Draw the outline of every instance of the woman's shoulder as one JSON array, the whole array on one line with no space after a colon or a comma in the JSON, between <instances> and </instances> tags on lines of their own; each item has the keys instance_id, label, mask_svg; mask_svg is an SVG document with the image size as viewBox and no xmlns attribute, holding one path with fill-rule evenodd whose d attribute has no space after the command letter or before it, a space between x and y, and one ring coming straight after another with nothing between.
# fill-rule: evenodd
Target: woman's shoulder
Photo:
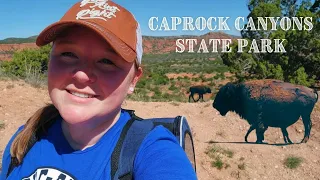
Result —
<instances>
[{"instance_id":1,"label":"woman's shoulder","mask_svg":"<svg viewBox=\"0 0 320 180\"><path fill-rule=\"evenodd\" d=\"M5 179L5 176L9 166L11 160L10 149L12 143L15 138L18 134L20 132L24 129L25 125L21 125L23 126L20 126L12 136L6 146L3 154L2 163L2 173L0 173L0 180Z\"/></svg>"},{"instance_id":2,"label":"woman's shoulder","mask_svg":"<svg viewBox=\"0 0 320 180\"><path fill-rule=\"evenodd\" d=\"M15 133L11 136L11 138L8 143L8 145L12 143L15 138L25 127L25 125L21 125L20 128L19 126Z\"/></svg>"},{"instance_id":3,"label":"woman's shoulder","mask_svg":"<svg viewBox=\"0 0 320 180\"><path fill-rule=\"evenodd\" d=\"M10 152L10 148L12 143L17 135L24 129L25 125L21 125L11 137L8 143L7 144L7 145L4 152L4 157L6 153L6 152Z\"/></svg>"}]
</instances>

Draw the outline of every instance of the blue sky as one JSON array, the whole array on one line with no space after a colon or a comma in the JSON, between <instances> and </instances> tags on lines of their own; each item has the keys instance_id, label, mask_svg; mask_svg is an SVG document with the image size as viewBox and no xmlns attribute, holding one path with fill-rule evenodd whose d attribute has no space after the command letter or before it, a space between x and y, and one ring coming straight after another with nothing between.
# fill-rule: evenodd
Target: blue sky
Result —
<instances>
[{"instance_id":1,"label":"blue sky","mask_svg":"<svg viewBox=\"0 0 320 180\"><path fill-rule=\"evenodd\" d=\"M189 35L200 35L209 32L209 30L201 31L182 31L182 26L178 26L177 31L151 31L148 26L149 19L154 16L159 17L160 21L165 17L167 18L169 23L171 23L170 17L176 16L179 17L189 16L195 19L198 17L229 17L228 23L230 30L225 33L236 35L240 35L240 33L233 28L235 18L240 16L245 18L249 12L246 5L247 0L134 0L112 0L123 6L133 13L140 24L143 35L156 36ZM79 0L0 0L0 39L3 39L11 37L27 37L37 35L47 26L59 20L69 7ZM160 26L160 22L157 24Z\"/></svg>"}]
</instances>

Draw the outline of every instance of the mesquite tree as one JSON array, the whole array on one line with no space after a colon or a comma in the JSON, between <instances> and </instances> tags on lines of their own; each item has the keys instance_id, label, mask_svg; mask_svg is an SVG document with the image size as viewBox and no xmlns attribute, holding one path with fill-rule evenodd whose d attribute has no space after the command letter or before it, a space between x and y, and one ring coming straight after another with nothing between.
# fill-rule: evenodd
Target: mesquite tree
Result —
<instances>
[{"instance_id":1,"label":"mesquite tree","mask_svg":"<svg viewBox=\"0 0 320 180\"><path fill-rule=\"evenodd\" d=\"M297 26L293 26L293 21L291 21L291 28L284 30L280 27L280 23L277 23L277 28L272 30L272 23L267 20L267 30L252 30L248 23L244 26L244 30L241 31L241 35L243 39L247 39L250 43L253 39L257 42L258 48L261 44L261 39L268 39L272 40L277 39L286 39L283 43L286 53L248 53L249 45L243 53L237 53L238 47L237 41L232 44L232 53L225 53L221 55L224 64L228 65L240 80L250 79L255 78L259 79L270 78L278 79L302 85L311 86L315 83L315 80L320 80L320 12L319 8L320 0L315 0L313 3L309 0L249 0L248 3L249 15L247 16L247 20L251 19L256 24L258 24L258 17L278 17L282 18L287 17L291 19L295 16L304 23L305 17L312 17L312 28L307 29L297 30ZM303 29L306 24L302 24ZM274 44L270 45L274 48Z\"/></svg>"}]
</instances>

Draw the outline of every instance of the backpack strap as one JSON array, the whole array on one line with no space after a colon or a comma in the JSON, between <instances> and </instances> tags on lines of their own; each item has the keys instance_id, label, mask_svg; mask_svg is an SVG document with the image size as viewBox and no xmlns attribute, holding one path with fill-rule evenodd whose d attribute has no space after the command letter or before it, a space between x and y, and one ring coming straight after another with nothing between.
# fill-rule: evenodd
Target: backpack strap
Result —
<instances>
[{"instance_id":1,"label":"backpack strap","mask_svg":"<svg viewBox=\"0 0 320 180\"><path fill-rule=\"evenodd\" d=\"M142 142L147 134L153 129L154 125L152 121L148 120L144 120L140 118L135 115L133 110L125 110L131 115L131 119L127 122L122 131L120 137L112 154L111 159L111 180L133 180L133 170L135 157L138 150Z\"/></svg>"}]
</instances>

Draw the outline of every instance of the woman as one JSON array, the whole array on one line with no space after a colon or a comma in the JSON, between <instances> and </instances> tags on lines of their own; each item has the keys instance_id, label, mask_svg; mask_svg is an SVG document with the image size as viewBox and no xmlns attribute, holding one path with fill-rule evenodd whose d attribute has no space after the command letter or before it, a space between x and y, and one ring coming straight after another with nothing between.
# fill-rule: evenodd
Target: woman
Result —
<instances>
[{"instance_id":1,"label":"woman","mask_svg":"<svg viewBox=\"0 0 320 180\"><path fill-rule=\"evenodd\" d=\"M141 62L142 52L142 39L138 23L130 12L113 2L85 0L72 6L60 21L49 26L41 32L37 39L37 45L42 46L52 42L48 71L48 91L53 104L38 110L16 133L8 143L3 156L3 170L0 179L18 179L110 179L111 155L118 140L123 127L130 118L129 114L120 107L122 103L128 94L132 93L137 82L142 74ZM147 135L140 147L134 161L133 178L138 180L143 179L196 179L195 173L186 155L171 133L162 126L158 126ZM9 167L10 162L17 167Z\"/></svg>"}]
</instances>

